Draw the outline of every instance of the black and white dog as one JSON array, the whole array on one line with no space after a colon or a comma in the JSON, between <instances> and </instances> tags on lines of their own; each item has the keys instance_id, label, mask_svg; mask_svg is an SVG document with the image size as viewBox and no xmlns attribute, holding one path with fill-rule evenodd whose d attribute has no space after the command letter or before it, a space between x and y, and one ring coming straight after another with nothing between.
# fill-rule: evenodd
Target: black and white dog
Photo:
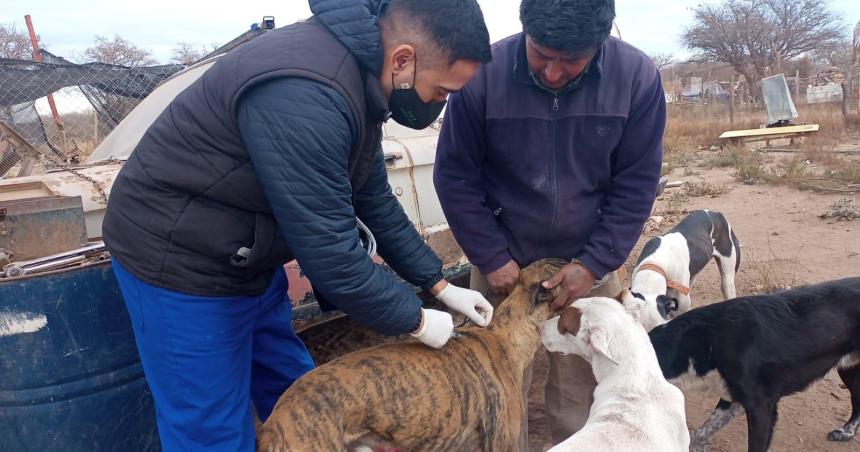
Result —
<instances>
[{"instance_id":1,"label":"black and white dog","mask_svg":"<svg viewBox=\"0 0 860 452\"><path fill-rule=\"evenodd\" d=\"M631 293L645 301L645 308L639 311L637 318L648 331L672 318L691 309L690 289L696 278L712 258L716 261L721 275L721 287L724 300L736 297L735 276L740 264L740 244L730 224L721 213L714 211L698 210L691 213L667 233L648 241L639 257L631 279Z\"/></svg>"},{"instance_id":2,"label":"black and white dog","mask_svg":"<svg viewBox=\"0 0 860 452\"><path fill-rule=\"evenodd\" d=\"M693 451L702 451L712 436L742 410L746 411L748 426L748 451L753 452L767 451L777 416L777 404L780 398L803 390L835 367L850 393L852 408L851 417L843 426L829 433L827 438L832 441L848 441L853 438L860 423L860 276L764 295L742 297L691 310L652 330L649 335L665 378L682 388L704 383L718 387L724 395L704 426L692 435ZM626 307L643 301L625 293L623 301Z\"/></svg>"}]
</instances>

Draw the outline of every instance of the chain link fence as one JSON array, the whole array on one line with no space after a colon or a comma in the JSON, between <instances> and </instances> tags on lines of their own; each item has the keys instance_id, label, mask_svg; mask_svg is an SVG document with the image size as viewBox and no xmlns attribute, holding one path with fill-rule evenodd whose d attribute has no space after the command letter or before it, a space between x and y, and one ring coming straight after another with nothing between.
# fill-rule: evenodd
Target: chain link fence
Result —
<instances>
[{"instance_id":1,"label":"chain link fence","mask_svg":"<svg viewBox=\"0 0 860 452\"><path fill-rule=\"evenodd\" d=\"M42 50L43 62L37 63L32 61L0 59L0 119L8 128L0 128L0 172L0 177L24 157L19 146L9 145L8 135L17 135L18 142L24 140L39 153L47 167L58 162L73 163L82 161L127 114L162 81L182 69L183 65L170 65L131 68L97 63L75 64Z\"/></svg>"}]
</instances>

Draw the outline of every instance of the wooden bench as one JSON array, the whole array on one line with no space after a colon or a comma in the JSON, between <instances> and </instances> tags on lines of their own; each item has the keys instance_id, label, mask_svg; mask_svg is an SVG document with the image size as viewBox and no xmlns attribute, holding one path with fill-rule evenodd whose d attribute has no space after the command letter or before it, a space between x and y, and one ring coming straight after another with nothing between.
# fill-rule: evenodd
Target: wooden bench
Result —
<instances>
[{"instance_id":1,"label":"wooden bench","mask_svg":"<svg viewBox=\"0 0 860 452\"><path fill-rule=\"evenodd\" d=\"M818 124L803 125L778 127L728 131L725 132L719 136L720 139L731 144L741 144L760 141L765 141L766 146L769 146L771 140L789 138L793 145L795 138L800 138L816 132L820 129Z\"/></svg>"}]
</instances>

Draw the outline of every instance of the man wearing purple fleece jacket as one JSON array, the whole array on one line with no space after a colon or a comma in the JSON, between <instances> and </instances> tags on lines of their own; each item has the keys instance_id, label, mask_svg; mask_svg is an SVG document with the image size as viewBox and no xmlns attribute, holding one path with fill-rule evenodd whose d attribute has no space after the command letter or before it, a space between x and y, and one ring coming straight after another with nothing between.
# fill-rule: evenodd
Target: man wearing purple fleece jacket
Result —
<instances>
[{"instance_id":1,"label":"man wearing purple fleece jacket","mask_svg":"<svg viewBox=\"0 0 860 452\"><path fill-rule=\"evenodd\" d=\"M569 258L572 262L544 284L547 288L562 286L561 295L552 303L557 310L586 295L616 295L622 287L615 270L622 266L638 238L656 197L661 165L663 132L666 118L664 93L658 69L644 53L609 35L615 14L614 0L523 0L519 14L525 31L494 44L492 62L482 67L474 79L461 91L450 96L437 151L434 179L438 195L453 233L473 265L471 286L501 295L508 294L517 281L519 269L536 260L548 257ZM546 390L546 404L552 438L558 443L580 429L587 418L595 382L589 365L581 358L552 354ZM527 427L519 448L525 451Z\"/></svg>"}]
</instances>

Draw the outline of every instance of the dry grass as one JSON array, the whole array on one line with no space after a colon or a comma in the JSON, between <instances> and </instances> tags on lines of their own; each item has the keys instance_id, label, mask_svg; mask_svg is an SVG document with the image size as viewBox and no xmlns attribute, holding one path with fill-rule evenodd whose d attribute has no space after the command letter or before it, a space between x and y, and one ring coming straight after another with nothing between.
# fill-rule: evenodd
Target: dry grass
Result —
<instances>
[{"instance_id":1,"label":"dry grass","mask_svg":"<svg viewBox=\"0 0 860 452\"><path fill-rule=\"evenodd\" d=\"M814 170L811 169L808 162L799 157L795 157L783 160L773 167L765 171L764 177L766 182L778 185L781 184L792 186L801 187L800 182L808 180L814 177Z\"/></svg>"},{"instance_id":2,"label":"dry grass","mask_svg":"<svg viewBox=\"0 0 860 452\"><path fill-rule=\"evenodd\" d=\"M727 130L753 128L758 127L763 117L760 111L737 111L735 115L735 124L731 124L727 106L713 104L708 106L696 105L671 105L668 111L666 132L664 136L664 152L668 155L720 144L718 136Z\"/></svg>"},{"instance_id":3,"label":"dry grass","mask_svg":"<svg viewBox=\"0 0 860 452\"><path fill-rule=\"evenodd\" d=\"M707 168L726 168L736 166L737 161L740 150L736 148L724 148L714 152L710 152L704 156L703 166Z\"/></svg>"},{"instance_id":4,"label":"dry grass","mask_svg":"<svg viewBox=\"0 0 860 452\"><path fill-rule=\"evenodd\" d=\"M784 258L776 256L769 242L767 254L763 259L753 253L748 253L748 257L744 266L751 274L752 294L766 294L803 285L807 283L796 273L789 269L796 268L799 262L797 258Z\"/></svg>"},{"instance_id":5,"label":"dry grass","mask_svg":"<svg viewBox=\"0 0 860 452\"><path fill-rule=\"evenodd\" d=\"M702 173L702 171L693 167L687 166L685 167L684 168L683 174L686 178L686 176L700 176Z\"/></svg>"},{"instance_id":6,"label":"dry grass","mask_svg":"<svg viewBox=\"0 0 860 452\"><path fill-rule=\"evenodd\" d=\"M681 214L686 213L685 204L687 197L682 190L675 189L667 192L658 199L662 201L662 208L659 213L666 216L680 215Z\"/></svg>"},{"instance_id":7,"label":"dry grass","mask_svg":"<svg viewBox=\"0 0 860 452\"><path fill-rule=\"evenodd\" d=\"M818 145L831 148L845 135L846 125L841 109L841 105L836 103L804 105L798 106L799 121L802 123L819 125L819 131L810 137L809 142L813 143L817 142Z\"/></svg>"},{"instance_id":8,"label":"dry grass","mask_svg":"<svg viewBox=\"0 0 860 452\"><path fill-rule=\"evenodd\" d=\"M742 167L740 174L742 181L765 180L754 169L758 166L763 166L764 162L752 157L745 148L723 148L718 138L724 131L757 128L766 120L765 109L738 109L735 113L735 122L731 123L727 106L720 105L671 105L668 111L666 131L664 138L664 161L669 164L666 174L674 169L695 166L709 168ZM844 138L846 125L839 104L798 105L799 118L797 122L819 124L819 132L807 138L800 146L804 160L834 168L844 167L844 162L831 152L839 141ZM854 180L855 174L853 173L838 178L844 180ZM856 176L860 181L860 165L857 164Z\"/></svg>"},{"instance_id":9,"label":"dry grass","mask_svg":"<svg viewBox=\"0 0 860 452\"><path fill-rule=\"evenodd\" d=\"M667 175L673 172L677 168L689 168L698 166L702 159L701 151L694 150L671 152L671 153L664 150L663 162L666 164L663 168L662 175Z\"/></svg>"},{"instance_id":10,"label":"dry grass","mask_svg":"<svg viewBox=\"0 0 860 452\"><path fill-rule=\"evenodd\" d=\"M769 181L769 175L766 166L765 158L760 153L747 151L739 151L734 154L734 160L733 164L735 171L733 175L738 182L749 185L755 184L764 183Z\"/></svg>"},{"instance_id":11,"label":"dry grass","mask_svg":"<svg viewBox=\"0 0 860 452\"><path fill-rule=\"evenodd\" d=\"M738 182L749 185L760 184L784 185L803 190L810 190L818 192L831 192L852 193L860 191L860 161L846 159L829 152L829 156L823 156L814 161L801 155L797 155L778 160L775 164L770 156L754 151L734 151L734 171L733 175Z\"/></svg>"},{"instance_id":12,"label":"dry grass","mask_svg":"<svg viewBox=\"0 0 860 452\"><path fill-rule=\"evenodd\" d=\"M832 167L824 171L823 175L837 180L847 184L860 185L860 161L840 158L832 165ZM860 191L860 187L857 187L856 191Z\"/></svg>"},{"instance_id":13,"label":"dry grass","mask_svg":"<svg viewBox=\"0 0 860 452\"><path fill-rule=\"evenodd\" d=\"M860 219L860 206L857 205L854 198L843 198L831 204L827 211L818 216L824 219L834 219L837 221L851 221Z\"/></svg>"},{"instance_id":14,"label":"dry grass","mask_svg":"<svg viewBox=\"0 0 860 452\"><path fill-rule=\"evenodd\" d=\"M840 159L839 155L833 151L838 144L838 140L834 140L833 138L812 136L802 143L800 148L802 157L812 163L820 164L830 166L838 165Z\"/></svg>"},{"instance_id":15,"label":"dry grass","mask_svg":"<svg viewBox=\"0 0 860 452\"><path fill-rule=\"evenodd\" d=\"M727 107L722 105L671 105L668 110L666 131L664 137L664 162L669 165L664 170L664 176L676 168L688 168L697 166L707 168L734 166L734 150L724 150L720 148L718 136L727 130L758 127L764 115L761 111L754 110L736 111L734 126L730 121L729 113Z\"/></svg>"},{"instance_id":16,"label":"dry grass","mask_svg":"<svg viewBox=\"0 0 860 452\"><path fill-rule=\"evenodd\" d=\"M731 191L731 187L725 184L721 184L711 183L703 180L701 181L689 181L684 184L684 191L687 196L694 197L711 197L713 198L721 196Z\"/></svg>"}]
</instances>

